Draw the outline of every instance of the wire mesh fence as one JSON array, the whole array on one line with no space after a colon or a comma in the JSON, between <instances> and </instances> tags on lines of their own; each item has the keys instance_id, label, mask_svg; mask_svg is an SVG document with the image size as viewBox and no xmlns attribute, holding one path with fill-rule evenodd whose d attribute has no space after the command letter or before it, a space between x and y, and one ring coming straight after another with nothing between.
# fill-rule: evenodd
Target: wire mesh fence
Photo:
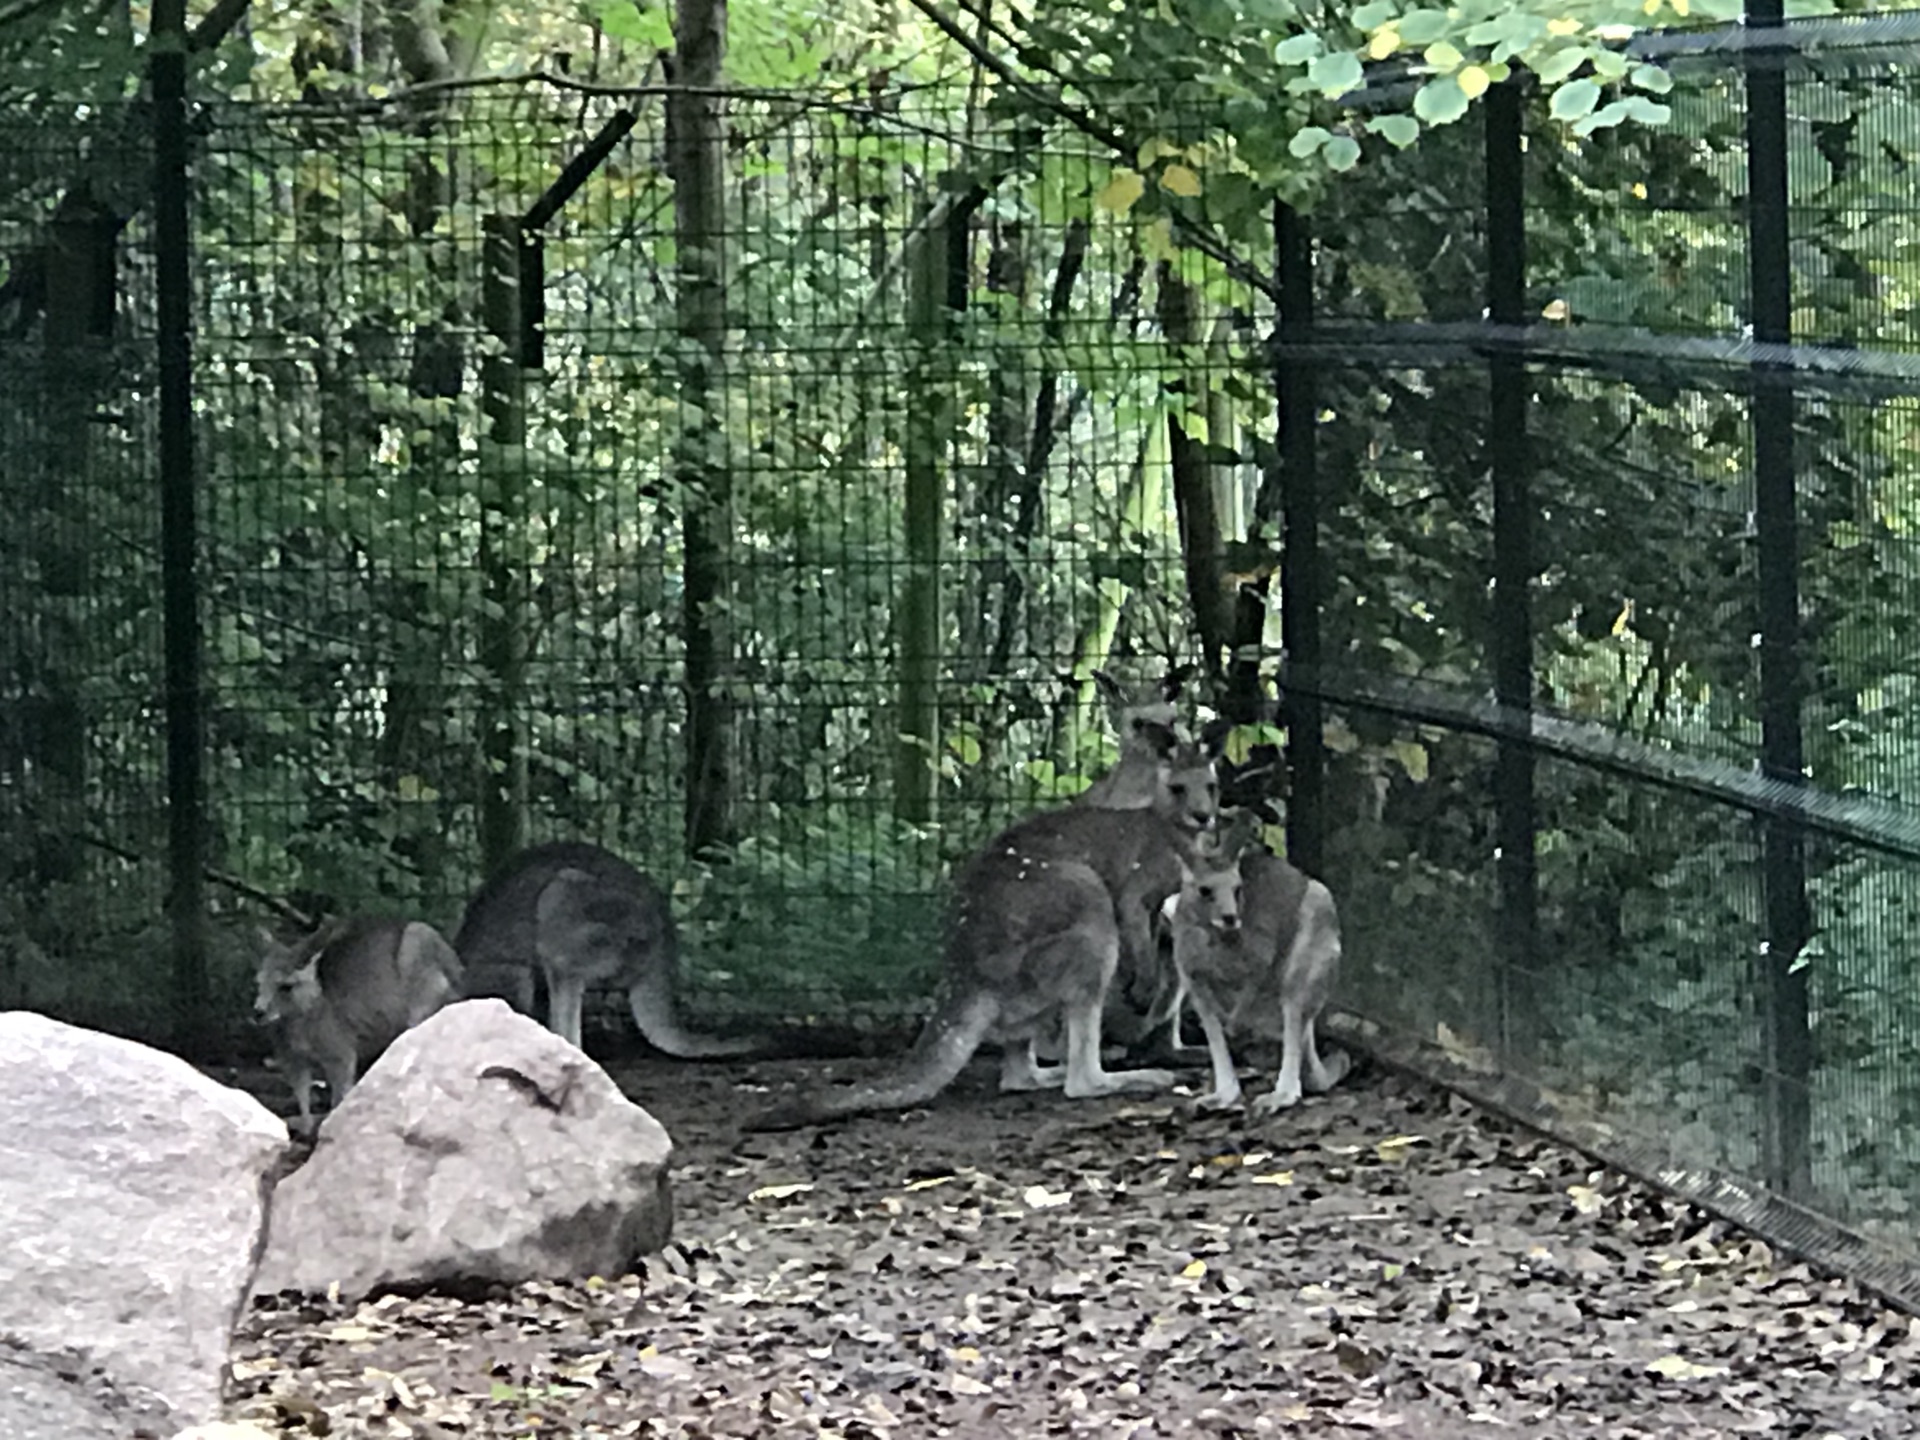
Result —
<instances>
[{"instance_id":1,"label":"wire mesh fence","mask_svg":"<svg viewBox=\"0 0 1920 1440\"><path fill-rule=\"evenodd\" d=\"M691 253L658 99L537 91L364 105L207 105L194 113L196 491L212 1004L237 1018L262 915L373 907L452 924L483 873L518 843L598 840L671 884L697 1010L878 1023L911 1017L933 981L944 875L1004 819L1062 800L1112 758L1089 675L1202 660L1213 706L1237 723L1235 794L1285 807L1294 855L1330 881L1349 932L1344 999L1382 1052L1415 1057L1697 1194L1728 1177L1871 1234L1892 1289L1913 1249L1913 826L1915 534L1911 135L1891 55L1835 54L1742 75L1739 50L1674 61L1671 123L1568 138L1517 90L1403 153L1383 152L1257 244L1194 195L1182 229L1132 220L1123 171L1097 143L954 124L934 94L730 98L722 225ZM109 204L112 234L72 202L90 168L144 175L145 138L123 117L1 115L0 425L17 513L2 534L0 1000L150 1034L165 1006L167 820L151 247L139 204ZM1166 91L1154 115L1175 145L1219 124ZM1778 155L1753 120L1763 100L1791 119Z\"/></svg>"}]
</instances>

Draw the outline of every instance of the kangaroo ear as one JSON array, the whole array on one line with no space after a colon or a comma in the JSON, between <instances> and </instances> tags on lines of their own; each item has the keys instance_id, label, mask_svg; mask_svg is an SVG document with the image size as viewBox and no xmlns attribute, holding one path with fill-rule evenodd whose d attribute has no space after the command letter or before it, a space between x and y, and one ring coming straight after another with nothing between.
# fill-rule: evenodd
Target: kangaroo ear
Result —
<instances>
[{"instance_id":1,"label":"kangaroo ear","mask_svg":"<svg viewBox=\"0 0 1920 1440\"><path fill-rule=\"evenodd\" d=\"M1224 752L1228 736L1235 727L1233 721L1218 717L1208 722L1203 728L1201 735L1201 745L1210 759L1218 761Z\"/></svg>"},{"instance_id":2,"label":"kangaroo ear","mask_svg":"<svg viewBox=\"0 0 1920 1440\"><path fill-rule=\"evenodd\" d=\"M1170 669L1159 683L1159 690L1163 700L1170 702L1178 699L1186 682L1194 672L1195 667L1189 663L1184 663Z\"/></svg>"},{"instance_id":3,"label":"kangaroo ear","mask_svg":"<svg viewBox=\"0 0 1920 1440\"><path fill-rule=\"evenodd\" d=\"M1249 808L1237 811L1227 827L1227 837L1222 843L1229 846L1235 857L1262 847L1262 821L1257 811Z\"/></svg>"},{"instance_id":4,"label":"kangaroo ear","mask_svg":"<svg viewBox=\"0 0 1920 1440\"><path fill-rule=\"evenodd\" d=\"M1126 697L1118 683L1109 673L1102 669L1097 669L1091 672L1091 677L1098 691L1110 705L1117 707L1126 704Z\"/></svg>"}]
</instances>

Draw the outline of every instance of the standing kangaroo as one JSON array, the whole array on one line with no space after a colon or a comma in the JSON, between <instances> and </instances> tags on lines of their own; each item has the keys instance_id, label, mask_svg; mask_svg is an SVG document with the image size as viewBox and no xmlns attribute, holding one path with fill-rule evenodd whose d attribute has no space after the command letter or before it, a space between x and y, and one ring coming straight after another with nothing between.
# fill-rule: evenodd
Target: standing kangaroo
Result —
<instances>
[{"instance_id":1,"label":"standing kangaroo","mask_svg":"<svg viewBox=\"0 0 1920 1440\"><path fill-rule=\"evenodd\" d=\"M1175 964L1205 1030L1213 1069L1214 1091L1199 1102L1202 1108L1230 1108L1240 1103L1242 1092L1227 1036L1230 1031L1280 1037L1283 1054L1274 1090L1252 1102L1255 1112L1264 1116L1297 1104L1304 1090L1323 1094L1346 1075L1350 1062L1338 1049L1322 1058L1316 1043L1316 1023L1337 978L1341 946L1337 913L1328 889L1260 846L1257 818L1243 811L1227 828L1203 839L1179 896L1171 902Z\"/></svg>"},{"instance_id":2,"label":"standing kangaroo","mask_svg":"<svg viewBox=\"0 0 1920 1440\"><path fill-rule=\"evenodd\" d=\"M1193 667L1184 664L1169 671L1161 680L1130 694L1104 670L1093 671L1093 680L1106 701L1121 746L1117 763L1072 802L1077 805L1116 809L1144 809L1153 806L1160 757L1148 727L1172 730L1178 735L1176 702Z\"/></svg>"},{"instance_id":3,"label":"standing kangaroo","mask_svg":"<svg viewBox=\"0 0 1920 1440\"><path fill-rule=\"evenodd\" d=\"M434 928L421 922L355 916L327 923L291 947L280 945L263 931L264 954L257 968L256 1017L271 1033L282 1068L294 1092L302 1129L312 1126L311 1091L316 1067L328 1084L330 1106L337 1108L363 1068L374 1061L399 1035L458 998L463 974L454 951Z\"/></svg>"},{"instance_id":4,"label":"standing kangaroo","mask_svg":"<svg viewBox=\"0 0 1920 1440\"><path fill-rule=\"evenodd\" d=\"M1116 809L1147 808L1152 804L1160 759L1155 742L1156 729L1170 729L1179 735L1177 702L1194 667L1180 664L1156 682L1129 692L1104 670L1092 675L1106 702L1121 747L1117 763L1076 799L1073 804ZM1164 1025L1169 1030L1161 1054L1176 1058L1183 1050L1178 1029L1182 996L1170 957L1163 959L1164 941L1157 938L1152 963L1128 967L1109 990L1105 1008L1105 1034L1129 1047L1141 1047Z\"/></svg>"},{"instance_id":5,"label":"standing kangaroo","mask_svg":"<svg viewBox=\"0 0 1920 1440\"><path fill-rule=\"evenodd\" d=\"M656 885L630 864L598 846L559 841L524 850L491 878L469 903L454 944L469 973L469 994L500 994L525 1014L533 1011L535 964L542 970L548 989L548 1027L575 1046L580 1045L583 998L589 982L609 980L625 988L637 1027L652 1046L678 1059L743 1055L761 1047L758 1038L723 1038L689 1033L680 1024L675 996L678 934L665 898Z\"/></svg>"},{"instance_id":6,"label":"standing kangaroo","mask_svg":"<svg viewBox=\"0 0 1920 1440\"><path fill-rule=\"evenodd\" d=\"M956 878L944 957L945 971L935 1011L897 1072L877 1082L781 1103L747 1121L748 1129L784 1129L858 1113L899 1109L927 1102L947 1087L982 1043L993 1039L1003 1048L1002 1090L1060 1087L1070 1099L1166 1088L1174 1079L1166 1070L1105 1071L1100 1048L1103 1000L1117 970L1129 963L1129 947L1143 947L1151 960L1152 916L1178 892L1193 835L1214 823L1217 794L1212 753L1184 744L1167 728L1152 732L1159 755L1153 805L1128 811L1076 806L1031 817L1002 832L964 865ZM1034 1060L1033 1041L1063 1019L1066 1031L1065 1063L1043 1067Z\"/></svg>"}]
</instances>

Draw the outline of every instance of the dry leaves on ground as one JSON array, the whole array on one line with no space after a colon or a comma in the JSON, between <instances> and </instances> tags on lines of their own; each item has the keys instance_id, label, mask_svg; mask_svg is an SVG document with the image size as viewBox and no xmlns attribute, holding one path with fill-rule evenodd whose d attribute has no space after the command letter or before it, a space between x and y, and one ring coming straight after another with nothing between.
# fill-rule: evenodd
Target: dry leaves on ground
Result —
<instances>
[{"instance_id":1,"label":"dry leaves on ground","mask_svg":"<svg viewBox=\"0 0 1920 1440\"><path fill-rule=\"evenodd\" d=\"M759 1089L872 1070L869 1064L710 1067L650 1062L615 1068L624 1088L666 1123L676 1143L676 1243L638 1276L523 1288L475 1301L433 1297L256 1311L245 1324L230 1413L289 1435L702 1437L815 1434L895 1440L924 1436L1384 1434L1395 1436L1902 1436L1920 1432L1919 1331L1847 1286L1777 1260L1765 1245L1419 1084L1374 1076L1271 1121L1193 1114L1190 1100L1067 1102L1053 1096L998 1096L975 1074L930 1110L788 1135L737 1137L732 1122Z\"/></svg>"}]
</instances>

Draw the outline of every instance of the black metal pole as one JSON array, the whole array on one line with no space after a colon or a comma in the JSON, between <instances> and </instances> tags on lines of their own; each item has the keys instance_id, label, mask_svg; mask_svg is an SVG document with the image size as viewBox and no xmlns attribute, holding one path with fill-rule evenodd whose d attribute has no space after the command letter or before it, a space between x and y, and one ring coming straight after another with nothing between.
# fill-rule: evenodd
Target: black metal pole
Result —
<instances>
[{"instance_id":1,"label":"black metal pole","mask_svg":"<svg viewBox=\"0 0 1920 1440\"><path fill-rule=\"evenodd\" d=\"M201 634L198 614L196 496L192 401L190 199L186 83L187 42L184 0L161 0L153 9L151 79L155 165L154 232L157 296L158 422L170 884L168 906L172 943L173 1030L175 1043L184 1050L200 1049L210 1036L209 987L205 940L205 838Z\"/></svg>"},{"instance_id":2,"label":"black metal pole","mask_svg":"<svg viewBox=\"0 0 1920 1440\"><path fill-rule=\"evenodd\" d=\"M1317 404L1314 367L1284 358L1276 364L1278 445L1281 466L1282 548L1281 588L1283 640L1290 665L1299 666L1317 686L1322 657L1321 610L1324 604L1315 423ZM1309 875L1323 875L1326 833L1324 707L1317 693L1287 689L1281 694L1288 738L1286 761L1288 772L1287 845L1290 860ZM1311 238L1302 219L1290 205L1276 204L1274 212L1276 271L1279 283L1279 333L1284 343L1291 332L1309 327L1313 319L1313 264Z\"/></svg>"},{"instance_id":3,"label":"black metal pole","mask_svg":"<svg viewBox=\"0 0 1920 1440\"><path fill-rule=\"evenodd\" d=\"M1532 395L1526 364L1516 356L1500 355L1490 361L1488 457L1493 495L1493 558L1492 669L1499 704L1530 711L1534 684L1531 603L1534 513L1528 421ZM1500 945L1500 976L1492 1010L1503 1053L1529 1050L1539 1033L1534 974L1539 965L1537 905L1535 757L1528 744L1502 742L1496 757L1496 788ZM1485 167L1488 240L1488 313L1492 324L1514 326L1527 323L1523 114L1519 86L1510 80L1488 91L1485 112Z\"/></svg>"},{"instance_id":4,"label":"black metal pole","mask_svg":"<svg viewBox=\"0 0 1920 1440\"><path fill-rule=\"evenodd\" d=\"M1792 822L1775 818L1763 822L1762 847L1766 935L1757 969L1763 1008L1763 1160L1768 1184L1790 1196L1810 1194L1810 1041L1807 975L1795 965L1810 932L1802 831ZM1794 396L1789 385L1764 383L1766 367L1757 367L1749 406L1753 427L1760 631L1761 770L1770 779L1797 785L1803 780L1796 478L1793 452ZM1776 58L1761 54L1747 70L1748 212L1752 329L1757 343L1787 345L1792 341L1792 285L1786 75ZM1749 0L1746 21L1751 30L1782 25L1783 0Z\"/></svg>"}]
</instances>

